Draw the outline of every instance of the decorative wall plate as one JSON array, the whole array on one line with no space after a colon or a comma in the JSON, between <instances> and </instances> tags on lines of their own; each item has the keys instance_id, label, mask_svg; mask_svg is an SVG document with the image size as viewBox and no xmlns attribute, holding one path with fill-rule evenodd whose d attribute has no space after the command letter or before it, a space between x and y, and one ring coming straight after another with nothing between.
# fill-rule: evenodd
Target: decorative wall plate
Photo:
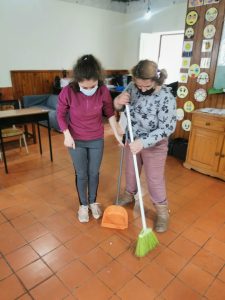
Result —
<instances>
[{"instance_id":1,"label":"decorative wall plate","mask_svg":"<svg viewBox=\"0 0 225 300\"><path fill-rule=\"evenodd\" d=\"M189 120L184 120L182 123L182 129L186 131L190 131L191 127L191 121Z\"/></svg>"},{"instance_id":2,"label":"decorative wall plate","mask_svg":"<svg viewBox=\"0 0 225 300\"><path fill-rule=\"evenodd\" d=\"M193 10L189 11L189 12L186 17L186 24L190 26L194 25L197 21L198 19L198 15L197 11Z\"/></svg>"},{"instance_id":3,"label":"decorative wall plate","mask_svg":"<svg viewBox=\"0 0 225 300\"><path fill-rule=\"evenodd\" d=\"M192 64L189 69L188 72L189 77L194 78L195 78L199 75L200 71L200 68L198 64Z\"/></svg>"},{"instance_id":4,"label":"decorative wall plate","mask_svg":"<svg viewBox=\"0 0 225 300\"><path fill-rule=\"evenodd\" d=\"M193 102L191 101L187 101L186 103L185 101L184 107L184 111L188 113L192 112L194 109L195 108Z\"/></svg>"},{"instance_id":5,"label":"decorative wall plate","mask_svg":"<svg viewBox=\"0 0 225 300\"><path fill-rule=\"evenodd\" d=\"M177 116L177 120L179 121L183 120L184 116L184 110L182 108L178 108L176 111Z\"/></svg>"},{"instance_id":6,"label":"decorative wall plate","mask_svg":"<svg viewBox=\"0 0 225 300\"><path fill-rule=\"evenodd\" d=\"M205 18L206 21L211 22L215 20L217 18L218 12L217 8L213 7L210 8L206 11Z\"/></svg>"},{"instance_id":7,"label":"decorative wall plate","mask_svg":"<svg viewBox=\"0 0 225 300\"><path fill-rule=\"evenodd\" d=\"M203 85L209 82L209 77L208 73L204 72L202 72L198 75L197 82L202 85Z\"/></svg>"},{"instance_id":8,"label":"decorative wall plate","mask_svg":"<svg viewBox=\"0 0 225 300\"><path fill-rule=\"evenodd\" d=\"M188 27L185 31L185 37L189 39L193 37L194 35L194 29L192 27Z\"/></svg>"},{"instance_id":9,"label":"decorative wall plate","mask_svg":"<svg viewBox=\"0 0 225 300\"><path fill-rule=\"evenodd\" d=\"M205 89L201 88L199 89L197 89L194 94L194 97L197 102L201 102L205 101L207 97L207 93Z\"/></svg>"},{"instance_id":10,"label":"decorative wall plate","mask_svg":"<svg viewBox=\"0 0 225 300\"><path fill-rule=\"evenodd\" d=\"M188 94L188 88L185 86L180 86L177 91L177 96L180 98L185 98Z\"/></svg>"},{"instance_id":11,"label":"decorative wall plate","mask_svg":"<svg viewBox=\"0 0 225 300\"><path fill-rule=\"evenodd\" d=\"M207 25L204 29L204 30L203 34L204 38L209 39L213 38L216 32L216 27L214 25L211 24Z\"/></svg>"}]
</instances>

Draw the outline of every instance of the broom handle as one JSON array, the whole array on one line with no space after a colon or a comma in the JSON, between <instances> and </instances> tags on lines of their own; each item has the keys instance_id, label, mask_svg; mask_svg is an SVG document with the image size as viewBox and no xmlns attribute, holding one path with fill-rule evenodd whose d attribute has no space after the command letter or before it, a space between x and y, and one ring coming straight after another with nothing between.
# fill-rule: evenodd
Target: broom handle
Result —
<instances>
[{"instance_id":1,"label":"broom handle","mask_svg":"<svg viewBox=\"0 0 225 300\"><path fill-rule=\"evenodd\" d=\"M134 153L133 156L134 165L136 180L137 184L139 201L140 205L141 216L142 222L142 226L145 231L147 228L146 220L145 215L143 201L141 189L140 179L139 174L138 168L136 155ZM134 141L132 127L131 122L129 105L126 105L127 120L129 132L131 142L133 142Z\"/></svg>"},{"instance_id":2,"label":"broom handle","mask_svg":"<svg viewBox=\"0 0 225 300\"><path fill-rule=\"evenodd\" d=\"M117 206L119 202L119 197L121 185L122 169L123 165L124 155L124 147L121 147L120 162L119 175L117 185L117 193L116 202Z\"/></svg>"}]
</instances>

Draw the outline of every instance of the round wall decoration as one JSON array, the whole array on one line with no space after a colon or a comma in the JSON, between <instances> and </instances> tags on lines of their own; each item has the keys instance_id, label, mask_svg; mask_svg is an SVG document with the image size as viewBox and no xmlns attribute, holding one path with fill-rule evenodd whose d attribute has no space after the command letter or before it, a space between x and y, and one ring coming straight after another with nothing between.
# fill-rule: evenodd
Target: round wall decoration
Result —
<instances>
[{"instance_id":1,"label":"round wall decoration","mask_svg":"<svg viewBox=\"0 0 225 300\"><path fill-rule=\"evenodd\" d=\"M180 98L185 98L188 94L188 88L185 86L180 86L177 91L177 96Z\"/></svg>"},{"instance_id":2,"label":"round wall decoration","mask_svg":"<svg viewBox=\"0 0 225 300\"><path fill-rule=\"evenodd\" d=\"M200 71L200 66L197 64L192 64L189 68L188 73L189 77L194 78L195 78L199 75Z\"/></svg>"},{"instance_id":3,"label":"round wall decoration","mask_svg":"<svg viewBox=\"0 0 225 300\"><path fill-rule=\"evenodd\" d=\"M206 97L207 97L207 93L205 89L201 88L199 89L197 89L194 94L194 97L196 101L201 102L205 101Z\"/></svg>"},{"instance_id":4,"label":"round wall decoration","mask_svg":"<svg viewBox=\"0 0 225 300\"><path fill-rule=\"evenodd\" d=\"M213 38L216 32L216 27L214 25L210 24L208 25L204 28L203 36L207 39L209 39Z\"/></svg>"},{"instance_id":5,"label":"round wall decoration","mask_svg":"<svg viewBox=\"0 0 225 300\"><path fill-rule=\"evenodd\" d=\"M206 11L205 18L206 21L211 22L215 20L217 18L218 12L217 8L213 7L210 8Z\"/></svg>"},{"instance_id":6,"label":"round wall decoration","mask_svg":"<svg viewBox=\"0 0 225 300\"><path fill-rule=\"evenodd\" d=\"M183 120L184 116L184 110L182 108L178 108L176 111L177 116L177 120L179 121Z\"/></svg>"},{"instance_id":7,"label":"round wall decoration","mask_svg":"<svg viewBox=\"0 0 225 300\"><path fill-rule=\"evenodd\" d=\"M186 103L185 101L184 107L184 111L190 113L188 112L192 112L194 109L195 108L193 102L191 101L187 101Z\"/></svg>"},{"instance_id":8,"label":"round wall decoration","mask_svg":"<svg viewBox=\"0 0 225 300\"><path fill-rule=\"evenodd\" d=\"M192 27L188 27L185 31L185 37L189 39L193 37L194 35L194 29Z\"/></svg>"},{"instance_id":9,"label":"round wall decoration","mask_svg":"<svg viewBox=\"0 0 225 300\"><path fill-rule=\"evenodd\" d=\"M186 131L190 131L191 127L191 121L189 120L184 120L182 123L182 129Z\"/></svg>"},{"instance_id":10,"label":"round wall decoration","mask_svg":"<svg viewBox=\"0 0 225 300\"><path fill-rule=\"evenodd\" d=\"M198 15L197 11L193 10L192 10L187 14L186 19L186 24L190 26L194 25L197 21L198 19Z\"/></svg>"},{"instance_id":11,"label":"round wall decoration","mask_svg":"<svg viewBox=\"0 0 225 300\"><path fill-rule=\"evenodd\" d=\"M208 73L204 72L202 72L198 75L197 80L197 82L202 85L203 85L209 82L209 77Z\"/></svg>"}]
</instances>

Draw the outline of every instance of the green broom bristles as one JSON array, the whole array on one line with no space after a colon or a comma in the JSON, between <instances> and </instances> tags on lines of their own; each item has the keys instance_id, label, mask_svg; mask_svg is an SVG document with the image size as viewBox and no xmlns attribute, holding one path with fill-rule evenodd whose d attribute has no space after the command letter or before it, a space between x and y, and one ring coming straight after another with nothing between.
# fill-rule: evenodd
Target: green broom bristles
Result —
<instances>
[{"instance_id":1,"label":"green broom bristles","mask_svg":"<svg viewBox=\"0 0 225 300\"><path fill-rule=\"evenodd\" d=\"M143 229L140 233L138 237L135 253L136 256L138 257L142 257L155 248L159 243L159 242L156 236L152 230L153 229L148 228L147 229Z\"/></svg>"}]
</instances>

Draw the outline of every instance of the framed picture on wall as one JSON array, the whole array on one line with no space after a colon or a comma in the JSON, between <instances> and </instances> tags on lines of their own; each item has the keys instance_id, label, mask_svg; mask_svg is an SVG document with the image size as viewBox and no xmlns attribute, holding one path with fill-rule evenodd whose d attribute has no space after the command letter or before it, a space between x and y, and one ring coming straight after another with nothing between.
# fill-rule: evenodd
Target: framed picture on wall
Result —
<instances>
[{"instance_id":1,"label":"framed picture on wall","mask_svg":"<svg viewBox=\"0 0 225 300\"><path fill-rule=\"evenodd\" d=\"M218 3L221 1L219 0L204 0L204 5L212 4L214 3Z\"/></svg>"},{"instance_id":2,"label":"framed picture on wall","mask_svg":"<svg viewBox=\"0 0 225 300\"><path fill-rule=\"evenodd\" d=\"M189 0L188 5L188 7L195 7L200 6L204 4L204 1L202 0Z\"/></svg>"},{"instance_id":3,"label":"framed picture on wall","mask_svg":"<svg viewBox=\"0 0 225 300\"><path fill-rule=\"evenodd\" d=\"M202 43L202 47L201 52L211 52L213 47L213 39L209 39L207 40L203 40Z\"/></svg>"}]
</instances>

